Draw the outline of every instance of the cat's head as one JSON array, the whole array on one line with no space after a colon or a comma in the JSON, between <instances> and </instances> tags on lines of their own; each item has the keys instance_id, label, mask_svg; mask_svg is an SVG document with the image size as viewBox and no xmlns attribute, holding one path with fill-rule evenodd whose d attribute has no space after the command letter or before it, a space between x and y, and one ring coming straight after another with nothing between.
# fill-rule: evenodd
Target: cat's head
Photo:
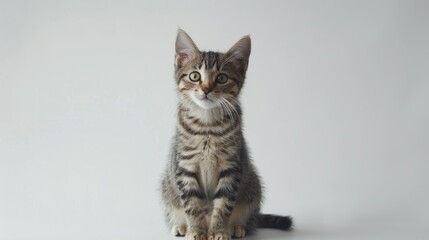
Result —
<instances>
[{"instance_id":1,"label":"cat's head","mask_svg":"<svg viewBox=\"0 0 429 240\"><path fill-rule=\"evenodd\" d=\"M177 35L175 49L176 49L175 64L175 75L179 93L183 100L194 104L203 109L211 109L222 106L222 104L229 104L225 101L233 102L237 102L237 98L243 85L248 64L249 57L251 49L251 41L249 36L243 37L225 53L200 51L187 33L179 29Z\"/></svg>"}]
</instances>

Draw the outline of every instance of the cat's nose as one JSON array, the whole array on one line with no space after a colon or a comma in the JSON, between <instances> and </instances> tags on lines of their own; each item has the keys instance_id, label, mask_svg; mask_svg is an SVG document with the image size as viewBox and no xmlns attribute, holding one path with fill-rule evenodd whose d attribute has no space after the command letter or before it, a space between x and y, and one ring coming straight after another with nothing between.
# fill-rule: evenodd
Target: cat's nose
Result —
<instances>
[{"instance_id":1,"label":"cat's nose","mask_svg":"<svg viewBox=\"0 0 429 240\"><path fill-rule=\"evenodd\" d=\"M207 94L208 96L208 93L212 90L208 88L204 88L202 89L206 96Z\"/></svg>"}]
</instances>

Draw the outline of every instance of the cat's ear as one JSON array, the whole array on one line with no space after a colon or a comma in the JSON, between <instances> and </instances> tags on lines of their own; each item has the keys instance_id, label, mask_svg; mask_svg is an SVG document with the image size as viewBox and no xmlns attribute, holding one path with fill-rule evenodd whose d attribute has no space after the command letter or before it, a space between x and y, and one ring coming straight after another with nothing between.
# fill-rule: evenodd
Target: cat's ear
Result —
<instances>
[{"instance_id":1,"label":"cat's ear","mask_svg":"<svg viewBox=\"0 0 429 240\"><path fill-rule=\"evenodd\" d=\"M178 29L175 46L176 54L176 59L175 63L178 67L182 66L192 59L199 55L199 51L195 44L187 33L181 29Z\"/></svg>"},{"instance_id":2,"label":"cat's ear","mask_svg":"<svg viewBox=\"0 0 429 240\"><path fill-rule=\"evenodd\" d=\"M226 55L228 59L236 60L235 61L235 63L238 64L239 69L243 74L246 72L249 60L249 58L251 51L251 40L249 36L247 35L242 38L229 49L225 55Z\"/></svg>"}]
</instances>

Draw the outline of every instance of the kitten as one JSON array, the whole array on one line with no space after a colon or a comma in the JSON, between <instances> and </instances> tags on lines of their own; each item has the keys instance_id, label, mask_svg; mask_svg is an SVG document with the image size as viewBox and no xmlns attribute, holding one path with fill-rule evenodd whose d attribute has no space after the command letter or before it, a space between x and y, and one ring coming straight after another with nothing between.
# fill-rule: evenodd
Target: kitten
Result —
<instances>
[{"instance_id":1,"label":"kitten","mask_svg":"<svg viewBox=\"0 0 429 240\"><path fill-rule=\"evenodd\" d=\"M176 133L173 140L170 159L162 181L162 199L165 206L167 220L173 235L184 236L189 240L225 240L234 237L240 238L260 227L284 229L291 229L292 218L259 214L262 196L260 180L249 157L242 131L241 110L238 97L244 82L251 48L250 36L243 37L226 53L199 51L192 39L182 30L178 30L176 42L175 75L179 98Z\"/></svg>"}]
</instances>

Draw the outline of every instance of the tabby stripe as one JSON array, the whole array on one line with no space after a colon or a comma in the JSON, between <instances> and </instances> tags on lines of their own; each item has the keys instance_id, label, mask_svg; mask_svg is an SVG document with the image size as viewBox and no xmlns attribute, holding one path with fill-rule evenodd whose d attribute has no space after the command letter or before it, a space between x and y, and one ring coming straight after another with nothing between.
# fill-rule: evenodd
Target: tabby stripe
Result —
<instances>
[{"instance_id":1,"label":"tabby stripe","mask_svg":"<svg viewBox=\"0 0 429 240\"><path fill-rule=\"evenodd\" d=\"M221 62L220 64L219 60L217 60L216 65L217 72L218 71L220 71L221 67Z\"/></svg>"},{"instance_id":2,"label":"tabby stripe","mask_svg":"<svg viewBox=\"0 0 429 240\"><path fill-rule=\"evenodd\" d=\"M197 132L195 131L185 124L181 116L179 116L179 123L182 128L187 132L193 135L197 135Z\"/></svg>"},{"instance_id":3,"label":"tabby stripe","mask_svg":"<svg viewBox=\"0 0 429 240\"><path fill-rule=\"evenodd\" d=\"M226 149L222 148L221 148L218 150L224 154L229 155L229 153Z\"/></svg>"},{"instance_id":4,"label":"tabby stripe","mask_svg":"<svg viewBox=\"0 0 429 240\"><path fill-rule=\"evenodd\" d=\"M219 120L211 124L208 124L200 121L200 119L190 115L188 115L189 109L181 106L179 108L179 113L178 111L179 118L182 117L182 122L186 122L183 120L191 120L191 123L198 125L201 127L213 127L220 126L231 122L228 121L224 121L226 120L230 120L232 118L228 115L226 115L223 120ZM241 114L241 110L238 108L240 107L236 107L237 112ZM233 123L237 124L240 122L235 122Z\"/></svg>"},{"instance_id":5,"label":"tabby stripe","mask_svg":"<svg viewBox=\"0 0 429 240\"><path fill-rule=\"evenodd\" d=\"M178 185L179 190L182 190L184 188L185 184L182 180L178 180L176 183L177 187Z\"/></svg>"},{"instance_id":6,"label":"tabby stripe","mask_svg":"<svg viewBox=\"0 0 429 240\"><path fill-rule=\"evenodd\" d=\"M238 174L242 172L241 168L235 167L231 168L230 168L222 171L219 176L219 179L226 177L228 177L232 175Z\"/></svg>"},{"instance_id":7,"label":"tabby stripe","mask_svg":"<svg viewBox=\"0 0 429 240\"><path fill-rule=\"evenodd\" d=\"M205 194L199 190L197 189L190 189L182 192L181 196L180 196L182 200L188 199L192 197L197 197L195 198L203 199L205 198Z\"/></svg>"},{"instance_id":8,"label":"tabby stripe","mask_svg":"<svg viewBox=\"0 0 429 240\"><path fill-rule=\"evenodd\" d=\"M189 204L191 200L191 198L186 199L183 203L183 206L186 208Z\"/></svg>"},{"instance_id":9,"label":"tabby stripe","mask_svg":"<svg viewBox=\"0 0 429 240\"><path fill-rule=\"evenodd\" d=\"M202 66L202 60L200 63L195 66L197 68L200 70Z\"/></svg>"},{"instance_id":10,"label":"tabby stripe","mask_svg":"<svg viewBox=\"0 0 429 240\"><path fill-rule=\"evenodd\" d=\"M228 122L221 121L217 121L211 124L207 124L200 121L199 119L195 118L191 119L190 117L186 117L191 120L192 120L191 123L199 126L200 127L216 127L221 126L226 124Z\"/></svg>"},{"instance_id":11,"label":"tabby stripe","mask_svg":"<svg viewBox=\"0 0 429 240\"><path fill-rule=\"evenodd\" d=\"M201 209L193 208L188 208L190 209L186 209L185 212L187 215L196 216L200 216L198 215L202 214L202 210Z\"/></svg>"},{"instance_id":12,"label":"tabby stripe","mask_svg":"<svg viewBox=\"0 0 429 240\"><path fill-rule=\"evenodd\" d=\"M189 171L181 167L179 167L178 171L177 169L176 177L178 177L184 175L184 176L193 178L197 179L197 174L194 172Z\"/></svg>"},{"instance_id":13,"label":"tabby stripe","mask_svg":"<svg viewBox=\"0 0 429 240\"><path fill-rule=\"evenodd\" d=\"M198 153L193 153L195 154L185 155L180 155L180 160L189 160L195 157Z\"/></svg>"},{"instance_id":14,"label":"tabby stripe","mask_svg":"<svg viewBox=\"0 0 429 240\"><path fill-rule=\"evenodd\" d=\"M195 135L208 135L219 136L223 136L238 128L239 123L235 124L234 124L224 130L220 132L215 132L210 130L206 131L198 131L193 129L184 122L182 117L179 117L179 123L182 128L187 132L190 134Z\"/></svg>"},{"instance_id":15,"label":"tabby stripe","mask_svg":"<svg viewBox=\"0 0 429 240\"><path fill-rule=\"evenodd\" d=\"M234 208L232 205L226 204L225 207L226 210L228 210L228 212L232 212Z\"/></svg>"},{"instance_id":16,"label":"tabby stripe","mask_svg":"<svg viewBox=\"0 0 429 240\"><path fill-rule=\"evenodd\" d=\"M193 151L197 150L198 147L196 145L195 147L191 146L184 146L182 147L183 151Z\"/></svg>"},{"instance_id":17,"label":"tabby stripe","mask_svg":"<svg viewBox=\"0 0 429 240\"><path fill-rule=\"evenodd\" d=\"M189 112L189 108L187 108L183 106L179 106L179 113L182 114Z\"/></svg>"},{"instance_id":18,"label":"tabby stripe","mask_svg":"<svg viewBox=\"0 0 429 240\"><path fill-rule=\"evenodd\" d=\"M224 211L227 210L225 208L223 209L220 211L219 210L219 215L225 217L229 217L231 214L232 213L228 211Z\"/></svg>"},{"instance_id":19,"label":"tabby stripe","mask_svg":"<svg viewBox=\"0 0 429 240\"><path fill-rule=\"evenodd\" d=\"M235 198L234 193L237 190L233 190L224 187L217 190L214 196L214 199L221 198L226 198L231 201L235 201L236 200L236 196ZM238 188L236 186L234 187L233 185L233 189L234 189Z\"/></svg>"},{"instance_id":20,"label":"tabby stripe","mask_svg":"<svg viewBox=\"0 0 429 240\"><path fill-rule=\"evenodd\" d=\"M182 132L179 132L179 138L183 141L189 140L189 138L192 137L187 134L183 134Z\"/></svg>"},{"instance_id":21,"label":"tabby stripe","mask_svg":"<svg viewBox=\"0 0 429 240\"><path fill-rule=\"evenodd\" d=\"M239 183L241 182L241 178L237 176L234 176L233 178L234 182Z\"/></svg>"},{"instance_id":22,"label":"tabby stripe","mask_svg":"<svg viewBox=\"0 0 429 240\"><path fill-rule=\"evenodd\" d=\"M208 63L208 59L204 59L206 69L209 69Z\"/></svg>"},{"instance_id":23,"label":"tabby stripe","mask_svg":"<svg viewBox=\"0 0 429 240\"><path fill-rule=\"evenodd\" d=\"M228 141L219 142L217 146L218 148L223 149L233 148L237 147L235 145L236 142L233 142L236 140L226 140ZM229 153L228 154L229 156Z\"/></svg>"},{"instance_id":24,"label":"tabby stripe","mask_svg":"<svg viewBox=\"0 0 429 240\"><path fill-rule=\"evenodd\" d=\"M187 76L187 74L182 74L179 78L177 82L177 84L179 84L183 78Z\"/></svg>"}]
</instances>

